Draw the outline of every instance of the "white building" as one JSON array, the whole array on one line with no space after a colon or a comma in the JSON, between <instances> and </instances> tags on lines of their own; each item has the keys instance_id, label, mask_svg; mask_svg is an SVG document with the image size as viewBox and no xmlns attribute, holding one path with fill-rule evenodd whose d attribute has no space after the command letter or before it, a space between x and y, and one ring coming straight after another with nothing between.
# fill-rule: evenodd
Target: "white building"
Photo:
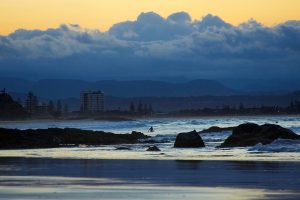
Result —
<instances>
[{"instance_id":1,"label":"white building","mask_svg":"<svg viewBox=\"0 0 300 200\"><path fill-rule=\"evenodd\" d=\"M103 112L104 110L104 93L100 91L83 91L85 92L81 92L80 99L80 111L86 113L94 113Z\"/></svg>"}]
</instances>

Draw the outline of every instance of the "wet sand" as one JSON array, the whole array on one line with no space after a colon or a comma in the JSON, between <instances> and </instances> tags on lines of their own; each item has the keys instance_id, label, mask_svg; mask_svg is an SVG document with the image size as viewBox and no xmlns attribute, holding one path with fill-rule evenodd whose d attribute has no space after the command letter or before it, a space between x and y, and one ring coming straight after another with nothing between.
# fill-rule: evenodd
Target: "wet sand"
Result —
<instances>
[{"instance_id":1,"label":"wet sand","mask_svg":"<svg viewBox=\"0 0 300 200\"><path fill-rule=\"evenodd\" d=\"M283 199L298 199L296 194L281 191L279 192L266 190L254 189L217 188L196 187L160 186L143 186L139 185L133 186L93 186L95 187L87 186L74 186L72 181L69 186L64 185L59 187L49 186L31 186L30 188L26 187L0 187L0 199L20 199L25 200L45 199L49 200L56 199L79 200L93 200L97 199L106 200L141 200L139 199L152 200L166 199L179 200L185 199L192 200L197 200L201 199L206 200L218 200L222 199L231 200L242 200Z\"/></svg>"},{"instance_id":2,"label":"wet sand","mask_svg":"<svg viewBox=\"0 0 300 200\"><path fill-rule=\"evenodd\" d=\"M187 161L165 160L110 160L88 159L57 159L35 158L6 158L0 158L0 199L300 199L300 162L266 162L244 161Z\"/></svg>"}]
</instances>

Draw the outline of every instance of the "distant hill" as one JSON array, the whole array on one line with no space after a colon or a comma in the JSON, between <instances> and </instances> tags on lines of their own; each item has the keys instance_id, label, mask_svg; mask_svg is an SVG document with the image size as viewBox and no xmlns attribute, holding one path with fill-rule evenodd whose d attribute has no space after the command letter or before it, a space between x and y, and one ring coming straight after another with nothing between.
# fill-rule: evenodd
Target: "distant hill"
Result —
<instances>
[{"instance_id":1,"label":"distant hill","mask_svg":"<svg viewBox=\"0 0 300 200\"><path fill-rule=\"evenodd\" d=\"M37 81L31 81L13 78L0 78L0 88L7 88L8 92L19 93L26 93L30 91L41 97L50 99L73 98L78 98L81 91L86 90L102 90L106 96L125 97L177 97L200 96L224 96L240 94L242 93L240 92L225 86L217 81L200 79L186 82L178 82L180 83L157 81L144 80L126 81L105 80L93 82L79 80L57 79L48 79Z\"/></svg>"},{"instance_id":2,"label":"distant hill","mask_svg":"<svg viewBox=\"0 0 300 200\"><path fill-rule=\"evenodd\" d=\"M0 93L0 119L18 119L25 118L27 115L26 111L25 111L21 105L13 100L11 96L5 93Z\"/></svg>"},{"instance_id":3,"label":"distant hill","mask_svg":"<svg viewBox=\"0 0 300 200\"><path fill-rule=\"evenodd\" d=\"M270 105L287 106L293 100L300 100L300 92L281 94L259 94L253 95L234 90L216 81L200 79L191 81L182 82L153 81L147 80L121 81L105 80L92 82L80 80L54 79L48 79L37 81L31 81L13 78L0 78L0 88L6 88L8 92L12 95L14 99L20 98L24 102L27 93L31 90L38 96L40 101L47 102L50 100L61 99L63 104L67 103L70 110L79 110L79 95L82 90L102 90L105 94L105 105L107 110L118 109L127 110L131 101L137 104L140 100L144 103L151 104L156 111L161 111L165 112L186 109L195 109L207 107L211 108L220 107L224 105L237 106L241 103L249 107L253 106Z\"/></svg>"}]
</instances>

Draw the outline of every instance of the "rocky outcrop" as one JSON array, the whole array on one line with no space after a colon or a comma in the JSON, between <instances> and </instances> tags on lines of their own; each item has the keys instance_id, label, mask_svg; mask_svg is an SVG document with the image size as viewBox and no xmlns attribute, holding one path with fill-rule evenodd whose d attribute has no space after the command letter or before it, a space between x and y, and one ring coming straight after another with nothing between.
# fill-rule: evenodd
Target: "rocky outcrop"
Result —
<instances>
[{"instance_id":1,"label":"rocky outcrop","mask_svg":"<svg viewBox=\"0 0 300 200\"><path fill-rule=\"evenodd\" d=\"M224 128L216 126L213 126L207 129L205 129L199 132L200 134L205 133L212 133L226 131L231 131L236 127L222 127Z\"/></svg>"},{"instance_id":2,"label":"rocky outcrop","mask_svg":"<svg viewBox=\"0 0 300 200\"><path fill-rule=\"evenodd\" d=\"M151 146L145 151L162 151L156 146Z\"/></svg>"},{"instance_id":3,"label":"rocky outcrop","mask_svg":"<svg viewBox=\"0 0 300 200\"><path fill-rule=\"evenodd\" d=\"M58 128L40 129L35 130L29 129L27 130L9 129L0 128L0 149L25 148L46 148L66 146L78 146L83 144L86 145L101 145L124 144L129 144L138 143L140 139L145 139L150 137L141 133L135 132L128 134L116 134L107 132L76 129L67 128L63 129Z\"/></svg>"},{"instance_id":4,"label":"rocky outcrop","mask_svg":"<svg viewBox=\"0 0 300 200\"><path fill-rule=\"evenodd\" d=\"M177 135L174 146L176 148L192 148L205 147L205 145L202 139L199 134L198 134L196 130L193 131L185 133L181 133Z\"/></svg>"},{"instance_id":5,"label":"rocky outcrop","mask_svg":"<svg viewBox=\"0 0 300 200\"><path fill-rule=\"evenodd\" d=\"M132 131L131 134L132 136L140 139L146 139L151 137L143 137L145 136L142 132Z\"/></svg>"},{"instance_id":6,"label":"rocky outcrop","mask_svg":"<svg viewBox=\"0 0 300 200\"><path fill-rule=\"evenodd\" d=\"M219 147L223 148L230 147L241 147L252 146L256 145L260 143L264 145L272 143L274 140L279 139L300 139L300 136L288 129L282 127L278 125L269 124L259 125L251 123L246 123L241 125L240 125L233 129L232 133Z\"/></svg>"}]
</instances>

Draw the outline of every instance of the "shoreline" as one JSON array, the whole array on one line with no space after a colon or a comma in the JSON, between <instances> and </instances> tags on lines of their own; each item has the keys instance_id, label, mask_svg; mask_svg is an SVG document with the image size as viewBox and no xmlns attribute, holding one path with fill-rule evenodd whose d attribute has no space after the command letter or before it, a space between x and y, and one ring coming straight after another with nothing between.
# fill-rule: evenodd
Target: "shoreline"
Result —
<instances>
[{"instance_id":1,"label":"shoreline","mask_svg":"<svg viewBox=\"0 0 300 200\"><path fill-rule=\"evenodd\" d=\"M33 159L42 159L77 160L110 160L114 161L119 160L124 160L128 161L132 160L139 161L144 161L148 160L155 161L196 161L194 162L202 161L247 162L272 162L281 163L279 162L288 163L300 163L300 158L298 152L294 153L280 152L282 153L260 153L246 154L239 152L235 152L234 150L226 152L215 152L215 154L208 154L207 152L189 153L194 156L189 156L189 154L182 153L181 155L175 154L178 153L173 151L165 152L152 152L142 151L138 152L134 151L120 151L113 149L116 146L103 146L101 147L88 147L84 148L76 147L63 148L37 149L30 149L8 150L1 150L0 159L4 158ZM105 150L97 148L112 148Z\"/></svg>"},{"instance_id":2,"label":"shoreline","mask_svg":"<svg viewBox=\"0 0 300 200\"><path fill-rule=\"evenodd\" d=\"M134 184L172 186L186 186L209 187L250 188L277 190L293 190L299 192L300 184L300 179L294 178L300 175L300 162L279 162L241 161L202 161L154 160L119 160L97 159L93 160L85 159L58 159L36 158L9 158L0 158L0 176L26 176L66 177L81 178L98 178L110 180L118 180L126 183L126 185Z\"/></svg>"},{"instance_id":3,"label":"shoreline","mask_svg":"<svg viewBox=\"0 0 300 200\"><path fill-rule=\"evenodd\" d=\"M187 128L201 130L206 129L206 124L215 129L216 126L223 127L229 124L234 126L244 122L246 120L234 120L229 122L226 120L209 120L202 122L202 120L197 121L189 120L185 122L169 120L165 123L161 121L144 121L128 126L129 122L124 124L102 123L86 121L82 123L78 122L70 123L49 123L41 124L33 123L33 125L17 124L13 121L11 125L7 125L7 129L11 129L16 131L15 128L20 130L43 131L50 131L45 138L52 137L54 133L50 130L58 130L53 139L57 140L61 138L61 134L70 135L59 131L67 127L75 127L69 130L82 132L76 141L72 137L65 138L59 143L54 144L59 146L38 148L16 148L2 148L0 157L16 157L39 158L56 158L63 159L67 158L86 159L111 159L116 160L120 159L151 160L209 160L236 161L256 161L279 162L300 162L299 154L300 142L279 140L274 143L269 145L237 148L216 148L230 136L230 132L221 132L215 133L201 134L202 138L207 145L203 148L189 149L190 148L178 149L173 147L176 135L181 132L186 132ZM143 132L148 127L153 125L157 128L155 133L145 133L149 136L155 138L148 143L144 141L137 142L134 135L129 137L130 141L119 140L124 137L124 133L128 133L128 130L135 130ZM288 127L294 124L299 124L298 118L282 118L278 119L274 118L267 118L257 119L257 123L261 123L268 119L270 123L280 122ZM84 141L87 137L86 133L93 134L99 132L98 130L106 130L104 132L117 133L108 137L107 142L100 140L102 136L97 139L97 144L92 137L90 141ZM156 152L147 152L146 150L153 145L157 146L162 151ZM21 133L21 137L18 144L24 144L24 137ZM111 140L112 136L116 136L116 142L112 144ZM246 117L245 119L251 121L256 119L250 119ZM104 129L109 125L113 128ZM148 137L138 134L139 137ZM66 145L64 146L57 145L61 143ZM177 130L177 123L179 123L179 127ZM300 134L297 128L296 133ZM54 129L50 127L59 127ZM50 128L42 129L49 126ZM6 144L5 140L1 141Z\"/></svg>"},{"instance_id":4,"label":"shoreline","mask_svg":"<svg viewBox=\"0 0 300 200\"><path fill-rule=\"evenodd\" d=\"M45 118L39 119L38 118L19 120L21 119L15 120L0 120L0 126L1 124L2 123L16 123L37 122L75 122L80 121L78 122L85 121L97 121L102 122L100 121L119 122L127 122L139 120L145 120L166 119L208 119L213 118L217 119L230 118L246 118L250 117L251 118L256 117L260 118L267 117L300 117L300 115L298 114L268 114L256 115L247 114L243 115L214 115L188 116L173 116L175 115L170 116L160 115L143 117L143 116L138 117L130 116L120 116L120 118L113 118L109 117L105 118L97 118L99 119L91 118L75 118L53 119L55 118L43 119ZM131 117L132 118L127 118L127 117Z\"/></svg>"},{"instance_id":5,"label":"shoreline","mask_svg":"<svg viewBox=\"0 0 300 200\"><path fill-rule=\"evenodd\" d=\"M300 195L298 191L282 190L273 190L246 188L209 187L177 186L145 185L126 185L122 184L118 185L114 185L110 184L106 185L96 184L98 185L85 184L85 181L92 181L97 183L96 180L79 180L72 178L65 179L65 178L58 177L54 180L48 180L53 185L45 184L45 177L34 177L33 179L25 177L13 177L5 178L4 181L8 181L15 183L15 179L29 183L17 186L0 186L0 199L5 199L20 200L18 199L27 200L39 199L42 195L44 200L65 199L72 200L76 199L93 200L98 200L99 198L107 200L125 200L142 199L146 200L161 199L165 199L180 200L184 199L195 200L203 199L212 200L220 199L237 200L273 200L283 199L290 200L298 200ZM58 181L68 182L68 185L59 183ZM34 184L37 180L40 184L38 185ZM54 184L59 185L59 187L53 186ZM29 187L28 184L32 184Z\"/></svg>"},{"instance_id":6,"label":"shoreline","mask_svg":"<svg viewBox=\"0 0 300 200\"><path fill-rule=\"evenodd\" d=\"M233 161L181 161L175 160L171 161L151 160L118 160L98 159L94 160L84 159L57 159L35 158L0 158L0 199L25 200L30 200L42 198L46 200L60 199L73 200L77 199L92 200L100 199L111 200L124 200L143 199L147 200L160 199L167 199L180 200L184 199L195 200L201 199L214 200L219 199L238 200L242 199L247 200L276 200L280 199L293 200L298 200L300 197L300 180L296 178L300 176L300 163L288 162L255 162Z\"/></svg>"},{"instance_id":7,"label":"shoreline","mask_svg":"<svg viewBox=\"0 0 300 200\"><path fill-rule=\"evenodd\" d=\"M41 157L34 155L30 156L26 156L14 155L16 156L8 155L0 155L0 160L3 159L40 159L61 160L80 160L78 161L87 160L96 160L117 161L151 161L155 162L155 161L159 162L160 161L176 161L181 162L179 161L186 162L204 162L208 161L217 162L243 162L248 163L246 162L273 163L296 163L300 164L300 159L298 160L287 160L273 159L275 160L269 159L260 159L252 158L254 159L238 158L232 158L226 159L225 155L223 160L221 156L213 156L209 158L205 157L198 158L181 158L183 157L176 158L172 157L174 158L169 157L169 158L147 157L136 157L130 156L126 158L127 157L115 157L111 158L107 157L57 157ZM9 151L15 151L13 150L6 150ZM35 149L38 150L40 149Z\"/></svg>"}]
</instances>

